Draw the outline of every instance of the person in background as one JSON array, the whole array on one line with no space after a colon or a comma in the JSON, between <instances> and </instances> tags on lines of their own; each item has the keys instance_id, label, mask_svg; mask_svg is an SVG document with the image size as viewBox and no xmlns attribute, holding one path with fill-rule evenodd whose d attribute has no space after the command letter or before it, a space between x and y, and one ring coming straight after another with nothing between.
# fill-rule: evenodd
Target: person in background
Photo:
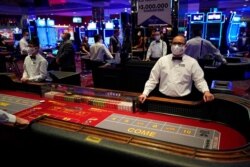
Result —
<instances>
[{"instance_id":1,"label":"person in background","mask_svg":"<svg viewBox=\"0 0 250 167\"><path fill-rule=\"evenodd\" d=\"M39 53L39 39L36 37L34 37L30 42L28 46L28 51L27 49L28 56L26 56L24 61L23 68L24 69L23 74L21 80L23 82L33 81L34 82L39 82L44 81L47 77L47 73L48 63L46 59L41 55Z\"/></svg>"},{"instance_id":2,"label":"person in background","mask_svg":"<svg viewBox=\"0 0 250 167\"><path fill-rule=\"evenodd\" d=\"M155 32L154 33L154 41L151 42L147 52L146 59L146 61L152 60L150 61L156 61L161 57L167 54L167 47L166 43L162 40L161 39L160 33L161 32L157 31Z\"/></svg>"},{"instance_id":3,"label":"person in background","mask_svg":"<svg viewBox=\"0 0 250 167\"><path fill-rule=\"evenodd\" d=\"M70 39L71 36L70 33L66 32L63 32L61 38L62 36L62 40L63 40L59 47L58 52L56 58L56 63L58 64L60 71L74 72L76 71L75 58L75 52L73 44Z\"/></svg>"},{"instance_id":4,"label":"person in background","mask_svg":"<svg viewBox=\"0 0 250 167\"><path fill-rule=\"evenodd\" d=\"M111 59L115 59L114 58L108 49L103 43L103 40L101 35L97 34L94 36L94 40L95 42L90 48L90 64L92 72L93 81L94 83L94 87L100 87L101 79L100 81L99 72L99 67L104 65L108 65L107 60Z\"/></svg>"},{"instance_id":5,"label":"person in background","mask_svg":"<svg viewBox=\"0 0 250 167\"><path fill-rule=\"evenodd\" d=\"M28 47L29 33L28 31L23 31L22 36L23 34L23 36L20 41L19 43L21 55L22 58L25 58L28 54Z\"/></svg>"},{"instance_id":6,"label":"person in background","mask_svg":"<svg viewBox=\"0 0 250 167\"><path fill-rule=\"evenodd\" d=\"M202 38L202 34L200 29L194 29L193 34L194 37L191 39L187 41L185 53L186 54L198 60L202 60L207 59L207 56L211 56L210 55L216 58L216 60L225 64L227 63L226 59L222 56L220 52L211 42L207 40Z\"/></svg>"},{"instance_id":7,"label":"person in background","mask_svg":"<svg viewBox=\"0 0 250 167\"><path fill-rule=\"evenodd\" d=\"M80 47L81 54L85 55L86 56L90 56L90 46L88 42L88 38L89 37L85 36L82 38L81 49Z\"/></svg>"},{"instance_id":8,"label":"person in background","mask_svg":"<svg viewBox=\"0 0 250 167\"><path fill-rule=\"evenodd\" d=\"M0 124L8 124L23 125L28 125L29 123L29 121L27 120L14 115L6 112L0 109Z\"/></svg>"},{"instance_id":9,"label":"person in background","mask_svg":"<svg viewBox=\"0 0 250 167\"><path fill-rule=\"evenodd\" d=\"M120 31L119 29L115 29L114 32L113 36L110 37L110 50L111 54L120 53L121 49L121 44L119 40Z\"/></svg>"},{"instance_id":10,"label":"person in background","mask_svg":"<svg viewBox=\"0 0 250 167\"><path fill-rule=\"evenodd\" d=\"M144 50L142 49L146 50L147 37L144 37L144 33L142 31L138 31L137 35L138 37L138 41L136 45L131 48L133 49L140 50Z\"/></svg>"},{"instance_id":11,"label":"person in background","mask_svg":"<svg viewBox=\"0 0 250 167\"><path fill-rule=\"evenodd\" d=\"M205 102L212 101L214 98L213 94L210 93L206 80L204 78L204 73L202 69L199 65L197 61L193 58L184 54L185 50L185 36L177 35L173 40L171 48L172 54L167 55L160 58L156 63L152 69L148 80L145 85L144 91L139 97L139 101L143 103L149 95L150 93L156 86L159 82L159 92L162 97L172 97L184 99L191 99L192 97L191 93L193 80L196 87L203 95L203 99Z\"/></svg>"},{"instance_id":12,"label":"person in background","mask_svg":"<svg viewBox=\"0 0 250 167\"><path fill-rule=\"evenodd\" d=\"M161 32L161 38L165 43L166 41L167 49L167 54L170 54L171 53L171 49L169 48L171 48L170 43L168 37L168 32L167 28L163 28Z\"/></svg>"},{"instance_id":13,"label":"person in background","mask_svg":"<svg viewBox=\"0 0 250 167\"><path fill-rule=\"evenodd\" d=\"M103 40L101 35L98 34L94 36L95 45L94 43L90 48L90 59L91 61L95 61L103 63L108 59L113 59L113 57L109 50L106 47L103 43Z\"/></svg>"}]
</instances>

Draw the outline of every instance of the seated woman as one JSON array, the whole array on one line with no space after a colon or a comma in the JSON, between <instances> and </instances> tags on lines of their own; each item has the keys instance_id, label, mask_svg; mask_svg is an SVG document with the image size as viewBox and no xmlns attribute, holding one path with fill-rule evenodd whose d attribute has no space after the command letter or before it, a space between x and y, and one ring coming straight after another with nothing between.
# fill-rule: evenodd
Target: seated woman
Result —
<instances>
[{"instance_id":1,"label":"seated woman","mask_svg":"<svg viewBox=\"0 0 250 167\"><path fill-rule=\"evenodd\" d=\"M90 56L90 46L88 42L88 37L86 36L85 35L82 39L82 44L81 42L80 50L81 54L83 54L85 56Z\"/></svg>"},{"instance_id":2,"label":"seated woman","mask_svg":"<svg viewBox=\"0 0 250 167\"><path fill-rule=\"evenodd\" d=\"M143 34L140 30L137 35L138 37L138 42L135 46L134 45L132 49L141 50L143 50L143 48L146 52L147 48L146 50L147 37L146 36L145 38Z\"/></svg>"}]
</instances>

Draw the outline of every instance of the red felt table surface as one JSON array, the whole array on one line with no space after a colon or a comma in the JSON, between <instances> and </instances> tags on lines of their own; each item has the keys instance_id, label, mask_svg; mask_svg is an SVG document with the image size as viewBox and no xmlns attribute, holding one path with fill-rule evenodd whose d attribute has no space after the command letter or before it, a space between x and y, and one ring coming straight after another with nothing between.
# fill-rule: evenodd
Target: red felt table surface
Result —
<instances>
[{"instance_id":1,"label":"red felt table surface","mask_svg":"<svg viewBox=\"0 0 250 167\"><path fill-rule=\"evenodd\" d=\"M219 123L211 121L207 121L189 118L182 117L163 114L156 113L140 112L136 112L134 113L126 111L120 111L115 109L105 108L100 108L82 103L77 103L61 101L43 98L38 95L30 93L17 91L11 91L1 90L0 93L5 94L22 97L40 100L46 100L38 105L28 109L15 113L19 116L31 120L36 118L42 115L48 115L48 116L76 123L79 123L87 125L94 126L106 118L113 113L120 114L154 120L186 125L217 130L221 133L220 149L233 149L241 147L247 144L247 142L244 136L234 129L233 129L226 125Z\"/></svg>"}]
</instances>

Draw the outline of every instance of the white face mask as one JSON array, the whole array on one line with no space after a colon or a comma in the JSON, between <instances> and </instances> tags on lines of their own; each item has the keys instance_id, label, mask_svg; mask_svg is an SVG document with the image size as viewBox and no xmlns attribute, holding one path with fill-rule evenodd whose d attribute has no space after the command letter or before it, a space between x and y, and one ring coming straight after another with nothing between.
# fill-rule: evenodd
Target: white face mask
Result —
<instances>
[{"instance_id":1,"label":"white face mask","mask_svg":"<svg viewBox=\"0 0 250 167\"><path fill-rule=\"evenodd\" d=\"M27 51L28 53L28 55L32 56L36 53L36 49L31 47L29 47Z\"/></svg>"},{"instance_id":2,"label":"white face mask","mask_svg":"<svg viewBox=\"0 0 250 167\"><path fill-rule=\"evenodd\" d=\"M154 40L158 40L156 41L160 40L160 35L158 35L154 37L156 39Z\"/></svg>"},{"instance_id":3,"label":"white face mask","mask_svg":"<svg viewBox=\"0 0 250 167\"><path fill-rule=\"evenodd\" d=\"M171 48L171 50L173 54L174 55L178 56L184 54L185 50L185 46L177 45L172 45Z\"/></svg>"}]
</instances>

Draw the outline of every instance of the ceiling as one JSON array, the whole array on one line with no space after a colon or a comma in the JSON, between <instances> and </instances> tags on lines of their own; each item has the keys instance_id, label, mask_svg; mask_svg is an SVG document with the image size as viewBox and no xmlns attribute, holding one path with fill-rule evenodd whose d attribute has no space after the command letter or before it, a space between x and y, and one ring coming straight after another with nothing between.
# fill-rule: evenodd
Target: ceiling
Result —
<instances>
[{"instance_id":1,"label":"ceiling","mask_svg":"<svg viewBox=\"0 0 250 167\"><path fill-rule=\"evenodd\" d=\"M74 16L87 16L92 15L92 7L104 7L104 11L105 15L116 14L122 12L126 10L130 13L130 6L131 0L0 0L0 6L1 10L0 13L5 14L16 14L20 15L24 14L47 15L51 15ZM181 11L183 6L188 6L188 12L196 12L200 5L204 10L209 10L207 8L218 8L218 10L227 13L231 11L235 11L241 15L246 18L250 18L250 0L180 0L180 6L179 8Z\"/></svg>"}]
</instances>

